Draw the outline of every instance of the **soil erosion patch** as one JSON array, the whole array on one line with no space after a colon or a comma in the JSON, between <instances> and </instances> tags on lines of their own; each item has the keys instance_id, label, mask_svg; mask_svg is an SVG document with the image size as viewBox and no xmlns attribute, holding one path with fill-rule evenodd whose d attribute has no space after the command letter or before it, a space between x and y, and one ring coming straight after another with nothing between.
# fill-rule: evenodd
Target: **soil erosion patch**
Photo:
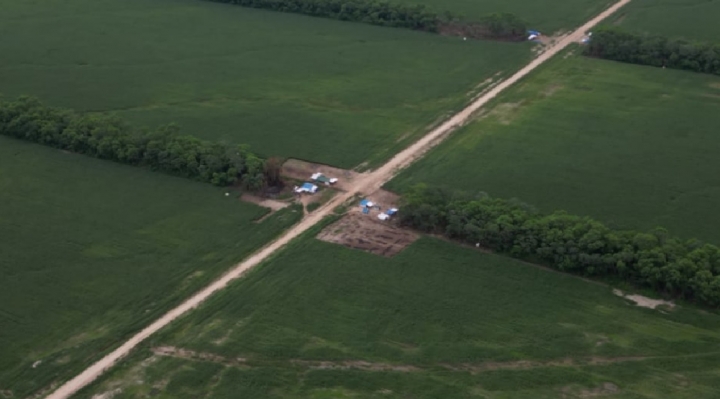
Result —
<instances>
[{"instance_id":1,"label":"soil erosion patch","mask_svg":"<svg viewBox=\"0 0 720 399\"><path fill-rule=\"evenodd\" d=\"M324 241L343 245L350 248L357 249L383 256L392 257L400 252L418 238L414 233L404 230L389 223L378 220L372 215L364 215L359 212L351 212L344 217L326 228L318 234L317 238Z\"/></svg>"}]
</instances>

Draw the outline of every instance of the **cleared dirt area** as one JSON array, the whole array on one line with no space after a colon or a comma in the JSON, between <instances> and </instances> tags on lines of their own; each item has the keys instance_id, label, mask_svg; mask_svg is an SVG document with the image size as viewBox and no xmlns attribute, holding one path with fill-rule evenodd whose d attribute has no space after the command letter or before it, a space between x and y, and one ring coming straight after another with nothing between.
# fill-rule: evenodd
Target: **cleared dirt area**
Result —
<instances>
[{"instance_id":1,"label":"cleared dirt area","mask_svg":"<svg viewBox=\"0 0 720 399\"><path fill-rule=\"evenodd\" d=\"M386 210L390 208L398 207L400 196L392 192L382 189L380 189L365 197L371 201L381 206L382 206L382 210Z\"/></svg>"},{"instance_id":2,"label":"cleared dirt area","mask_svg":"<svg viewBox=\"0 0 720 399\"><path fill-rule=\"evenodd\" d=\"M362 214L359 210L352 210L340 220L327 227L318 234L317 238L327 242L339 244L351 248L361 250L382 256L391 257L399 253L419 237L413 233L395 226L387 221L381 221L376 217L380 212L376 210L368 214Z\"/></svg>"},{"instance_id":3,"label":"cleared dirt area","mask_svg":"<svg viewBox=\"0 0 720 399\"><path fill-rule=\"evenodd\" d=\"M670 309L674 308L675 304L669 301L652 299L641 295L636 294L632 295L626 294L622 291L618 289L614 289L613 292L616 295L630 300L634 302L638 306L647 308L651 309L655 309L660 306L666 307Z\"/></svg>"},{"instance_id":4,"label":"cleared dirt area","mask_svg":"<svg viewBox=\"0 0 720 399\"><path fill-rule=\"evenodd\" d=\"M356 172L315 163L294 159L288 159L283 165L281 171L281 175L288 178L304 181L309 181L312 174L317 173L321 173L330 178L337 178L338 182L333 185L334 188L344 191L350 191L354 186L356 180L361 174Z\"/></svg>"},{"instance_id":5,"label":"cleared dirt area","mask_svg":"<svg viewBox=\"0 0 720 399\"><path fill-rule=\"evenodd\" d=\"M290 206L290 203L288 202L265 198L260 197L246 193L242 195L240 199L243 201L253 203L258 205L269 209L274 212Z\"/></svg>"}]
</instances>

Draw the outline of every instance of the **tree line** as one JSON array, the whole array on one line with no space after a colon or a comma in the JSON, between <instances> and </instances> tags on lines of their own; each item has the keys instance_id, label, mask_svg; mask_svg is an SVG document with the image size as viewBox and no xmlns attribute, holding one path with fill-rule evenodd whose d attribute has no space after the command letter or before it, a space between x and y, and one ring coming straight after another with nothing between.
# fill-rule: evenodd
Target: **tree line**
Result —
<instances>
[{"instance_id":1,"label":"tree line","mask_svg":"<svg viewBox=\"0 0 720 399\"><path fill-rule=\"evenodd\" d=\"M168 173L223 186L239 183L249 190L261 189L267 182L266 175L271 174L266 170L265 161L250 152L246 146L225 144L206 141L178 133L178 127L172 124L155 129L135 128L115 116L76 113L70 110L48 107L35 98L21 96L17 101L0 101L0 134L102 159L110 160L125 164L141 166Z\"/></svg>"},{"instance_id":2,"label":"tree line","mask_svg":"<svg viewBox=\"0 0 720 399\"><path fill-rule=\"evenodd\" d=\"M613 230L590 218L570 215L564 212L542 214L520 201L492 198L483 193L473 196L463 193L417 185L404 195L399 221L402 225L426 232L440 234L450 238L530 261L541 263L562 271L587 276L620 279L640 287L650 288L663 295L693 301L714 307L720 306L720 251L719 247L692 240L682 240L669 236L666 230L659 228L651 232L623 231Z\"/></svg>"},{"instance_id":3,"label":"tree line","mask_svg":"<svg viewBox=\"0 0 720 399\"><path fill-rule=\"evenodd\" d=\"M591 40L585 50L585 55L616 61L650 66L671 68L711 74L720 75L720 44L693 42L681 39L673 39L657 35L638 34L626 31L613 27L603 27L594 32Z\"/></svg>"},{"instance_id":4,"label":"tree line","mask_svg":"<svg viewBox=\"0 0 720 399\"><path fill-rule=\"evenodd\" d=\"M374 25L404 28L423 31L476 38L483 38L509 40L524 40L527 30L525 22L514 15L505 13L493 14L474 22L463 21L463 19L448 12L440 14L431 11L422 5L408 5L378 0L207 0L212 1L268 10L301 14L347 21L360 22Z\"/></svg>"}]
</instances>

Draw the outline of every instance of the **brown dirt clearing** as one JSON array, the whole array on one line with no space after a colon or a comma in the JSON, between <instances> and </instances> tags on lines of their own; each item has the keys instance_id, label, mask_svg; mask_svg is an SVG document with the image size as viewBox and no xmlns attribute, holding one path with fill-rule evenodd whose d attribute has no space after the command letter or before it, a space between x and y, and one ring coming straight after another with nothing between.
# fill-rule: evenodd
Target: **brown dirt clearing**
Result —
<instances>
[{"instance_id":1,"label":"brown dirt clearing","mask_svg":"<svg viewBox=\"0 0 720 399\"><path fill-rule=\"evenodd\" d=\"M252 203L269 209L273 212L275 212L290 206L290 203L282 201L271 199L259 197L251 194L245 193L240 198L242 201Z\"/></svg>"},{"instance_id":2,"label":"brown dirt clearing","mask_svg":"<svg viewBox=\"0 0 720 399\"><path fill-rule=\"evenodd\" d=\"M359 207L355 207L346 216L322 230L316 237L320 240L333 243L387 257L391 257L399 253L418 238L416 234L393 225L388 221L381 221L376 218L380 211L376 210L366 215L360 212Z\"/></svg>"},{"instance_id":3,"label":"brown dirt clearing","mask_svg":"<svg viewBox=\"0 0 720 399\"><path fill-rule=\"evenodd\" d=\"M659 306L667 307L671 309L676 306L673 302L669 301L652 299L644 296L635 294L631 295L623 293L624 292L618 289L614 289L613 292L616 295L630 300L634 302L638 306L647 308L651 309L655 309Z\"/></svg>"},{"instance_id":4,"label":"brown dirt clearing","mask_svg":"<svg viewBox=\"0 0 720 399\"><path fill-rule=\"evenodd\" d=\"M330 166L294 159L288 159L283 165L281 171L281 175L288 178L302 181L311 182L310 177L315 173L321 173L330 178L337 178L338 182L333 185L334 188L345 191L351 190L354 182L361 173L348 170L337 168Z\"/></svg>"}]
</instances>

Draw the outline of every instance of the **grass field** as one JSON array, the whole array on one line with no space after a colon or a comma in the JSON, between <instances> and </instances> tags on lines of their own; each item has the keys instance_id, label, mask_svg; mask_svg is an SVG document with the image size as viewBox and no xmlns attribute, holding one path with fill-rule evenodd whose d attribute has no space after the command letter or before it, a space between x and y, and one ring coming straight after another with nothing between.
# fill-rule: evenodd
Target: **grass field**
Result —
<instances>
[{"instance_id":1,"label":"grass field","mask_svg":"<svg viewBox=\"0 0 720 399\"><path fill-rule=\"evenodd\" d=\"M674 37L679 37L714 42L719 42L718 35L717 22L720 17L720 0L634 0L614 17L612 22L625 28Z\"/></svg>"},{"instance_id":2,"label":"grass field","mask_svg":"<svg viewBox=\"0 0 720 399\"><path fill-rule=\"evenodd\" d=\"M265 209L224 196L224 191L205 184L93 159L0 137L0 344L0 398L9 390L17 397L23 397L55 379L68 377L137 328L156 318L171 305L186 297L299 219L300 211L288 209L271 216L258 225L252 222L266 213Z\"/></svg>"},{"instance_id":3,"label":"grass field","mask_svg":"<svg viewBox=\"0 0 720 399\"><path fill-rule=\"evenodd\" d=\"M483 191L497 197L516 198L536 206L542 211L566 210L571 213L592 216L615 227L645 229L663 226L673 234L703 239L720 245L720 215L715 208L720 201L720 188L716 171L720 169L720 136L716 133L720 122L720 78L700 74L623 64L574 56L555 60L501 96L483 117L457 133L422 160L404 172L388 186L398 192L412 184L422 182L476 192Z\"/></svg>"},{"instance_id":4,"label":"grass field","mask_svg":"<svg viewBox=\"0 0 720 399\"><path fill-rule=\"evenodd\" d=\"M612 294L608 287L430 238L422 238L395 258L383 258L308 238L297 241L271 261L172 326L79 397L114 391L113 399L153 397L166 398L423 398L577 398L615 391L613 398L716 398L720 393L720 316L689 308L676 308L666 313L637 307ZM163 346L185 349L184 355L154 356L149 349Z\"/></svg>"},{"instance_id":5,"label":"grass field","mask_svg":"<svg viewBox=\"0 0 720 399\"><path fill-rule=\"evenodd\" d=\"M493 13L506 12L515 14L528 22L530 28L539 30L547 35L560 31L567 31L579 26L615 2L611 0L554 0L546 1L510 0L397 0L405 3L416 4L422 4L435 11L450 11L455 14L462 16L469 20L478 19Z\"/></svg>"},{"instance_id":6,"label":"grass field","mask_svg":"<svg viewBox=\"0 0 720 399\"><path fill-rule=\"evenodd\" d=\"M464 104L478 84L497 73L509 74L530 58L530 44L469 41L424 33L258 10L194 0L66 0L0 1L0 83L0 91L10 98L22 94L33 94L50 104L88 111L114 111L139 123L153 125L178 122L186 133L209 139L250 144L255 151L264 156L289 156L350 168L368 160L374 162L385 159L414 139L440 116Z\"/></svg>"}]
</instances>

